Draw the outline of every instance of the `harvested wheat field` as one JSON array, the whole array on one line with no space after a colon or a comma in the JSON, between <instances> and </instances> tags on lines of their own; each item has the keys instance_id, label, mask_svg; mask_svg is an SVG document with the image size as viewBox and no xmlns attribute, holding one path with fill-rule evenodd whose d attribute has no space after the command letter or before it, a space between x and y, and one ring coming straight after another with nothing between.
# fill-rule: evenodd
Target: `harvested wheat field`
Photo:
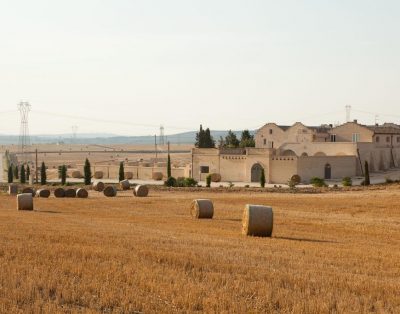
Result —
<instances>
[{"instance_id":1,"label":"harvested wheat field","mask_svg":"<svg viewBox=\"0 0 400 314\"><path fill-rule=\"evenodd\" d=\"M116 198L107 198L97 192L90 192L89 199L35 199L35 212L17 212L15 197L0 195L0 313L152 313L156 312L271 313L400 313L400 189L394 186L382 191L361 191L318 194L216 193L151 191L148 198L135 198L130 192L120 192ZM274 212L273 238L244 237L241 233L243 208L247 203L273 206ZM192 199L207 198L214 200L214 219L199 220L191 218L190 209Z\"/></svg>"}]
</instances>

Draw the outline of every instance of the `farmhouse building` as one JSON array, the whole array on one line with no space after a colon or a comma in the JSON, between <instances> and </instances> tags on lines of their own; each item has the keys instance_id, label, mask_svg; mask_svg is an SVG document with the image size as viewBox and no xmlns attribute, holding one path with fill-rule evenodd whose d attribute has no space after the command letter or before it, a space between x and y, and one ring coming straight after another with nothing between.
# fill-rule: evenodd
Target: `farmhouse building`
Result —
<instances>
[{"instance_id":1,"label":"farmhouse building","mask_svg":"<svg viewBox=\"0 0 400 314\"><path fill-rule=\"evenodd\" d=\"M326 125L311 127L298 122L291 126L283 126L272 123L267 123L256 132L255 139L255 148L219 149L213 149L193 148L192 153L192 169L193 177L197 180L204 180L209 173L219 173L224 181L259 182L261 172L264 168L267 183L286 183L294 174L298 174L304 183L308 183L313 176L328 179L341 179L347 176L353 177L363 175L365 160L369 163L371 173L400 167L400 125L388 123L370 126L360 124L355 120L339 126Z\"/></svg>"}]
</instances>

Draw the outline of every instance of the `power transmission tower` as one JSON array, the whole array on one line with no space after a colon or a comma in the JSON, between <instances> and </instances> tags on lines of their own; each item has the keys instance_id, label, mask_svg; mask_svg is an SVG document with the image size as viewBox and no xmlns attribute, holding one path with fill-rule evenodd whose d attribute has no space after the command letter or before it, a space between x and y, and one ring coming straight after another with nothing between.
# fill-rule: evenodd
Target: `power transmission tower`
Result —
<instances>
[{"instance_id":1,"label":"power transmission tower","mask_svg":"<svg viewBox=\"0 0 400 314\"><path fill-rule=\"evenodd\" d=\"M21 101L17 106L20 113L21 121L20 127L19 144L19 152L21 156L21 160L23 163L27 163L31 161L31 159L28 152L28 147L31 145L29 133L28 119L29 113L31 109L31 105L27 102L25 102Z\"/></svg>"},{"instance_id":2,"label":"power transmission tower","mask_svg":"<svg viewBox=\"0 0 400 314\"><path fill-rule=\"evenodd\" d=\"M75 143L76 143L77 135L78 127L79 126L76 125L72 126L72 142Z\"/></svg>"},{"instance_id":3,"label":"power transmission tower","mask_svg":"<svg viewBox=\"0 0 400 314\"><path fill-rule=\"evenodd\" d=\"M351 107L350 105L346 105L346 122L350 122L351 118Z\"/></svg>"},{"instance_id":4,"label":"power transmission tower","mask_svg":"<svg viewBox=\"0 0 400 314\"><path fill-rule=\"evenodd\" d=\"M159 145L164 145L165 143L164 127L162 124L160 127L159 143Z\"/></svg>"}]
</instances>

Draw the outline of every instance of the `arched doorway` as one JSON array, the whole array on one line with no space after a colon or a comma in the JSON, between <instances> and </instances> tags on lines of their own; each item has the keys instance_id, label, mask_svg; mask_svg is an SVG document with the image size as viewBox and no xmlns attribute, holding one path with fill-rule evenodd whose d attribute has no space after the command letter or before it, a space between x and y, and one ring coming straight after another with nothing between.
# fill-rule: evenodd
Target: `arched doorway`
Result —
<instances>
[{"instance_id":1,"label":"arched doorway","mask_svg":"<svg viewBox=\"0 0 400 314\"><path fill-rule=\"evenodd\" d=\"M331 166L330 164L326 164L325 167L325 179L329 179L327 180L331 179Z\"/></svg>"},{"instance_id":2,"label":"arched doorway","mask_svg":"<svg viewBox=\"0 0 400 314\"><path fill-rule=\"evenodd\" d=\"M253 165L251 169L251 182L260 182L261 174L263 167L258 163L257 163Z\"/></svg>"}]
</instances>

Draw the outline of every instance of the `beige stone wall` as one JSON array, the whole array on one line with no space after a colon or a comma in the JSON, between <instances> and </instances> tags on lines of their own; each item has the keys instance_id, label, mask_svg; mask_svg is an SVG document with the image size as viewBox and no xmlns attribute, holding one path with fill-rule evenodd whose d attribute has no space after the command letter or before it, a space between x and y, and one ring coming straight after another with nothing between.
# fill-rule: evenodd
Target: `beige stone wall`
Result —
<instances>
[{"instance_id":1,"label":"beige stone wall","mask_svg":"<svg viewBox=\"0 0 400 314\"><path fill-rule=\"evenodd\" d=\"M298 162L296 157L272 157L271 160L269 172L265 175L268 179L268 183L273 183L271 184L280 183L287 183L294 174L297 174L298 170Z\"/></svg>"},{"instance_id":2,"label":"beige stone wall","mask_svg":"<svg viewBox=\"0 0 400 314\"><path fill-rule=\"evenodd\" d=\"M353 156L332 156L328 157L300 157L298 160L298 173L302 179L302 182L308 183L312 177L316 177L325 178L325 164L331 164L331 175L332 179L341 179L344 177L349 176L351 177L356 175L357 164L357 158Z\"/></svg>"},{"instance_id":3,"label":"beige stone wall","mask_svg":"<svg viewBox=\"0 0 400 314\"><path fill-rule=\"evenodd\" d=\"M336 136L336 142L352 142L353 133L354 134L360 134L359 142L372 142L373 138L374 132L365 127L354 122L349 122L337 127L336 127L331 130L330 129L330 134L335 134Z\"/></svg>"},{"instance_id":4,"label":"beige stone wall","mask_svg":"<svg viewBox=\"0 0 400 314\"><path fill-rule=\"evenodd\" d=\"M274 123L268 123L258 130L255 136L255 140L256 148L271 148L270 143L273 142L274 144L274 148L278 147L284 143L285 142L286 142L287 135L284 130L283 130ZM272 132L272 134L269 133Z\"/></svg>"},{"instance_id":5,"label":"beige stone wall","mask_svg":"<svg viewBox=\"0 0 400 314\"><path fill-rule=\"evenodd\" d=\"M285 144L281 147L280 152L283 153L289 150L293 151L297 156L301 156L305 154L308 156L321 155L323 154L327 156L357 156L357 143L348 143L326 142L313 142L311 143L291 143Z\"/></svg>"}]
</instances>

